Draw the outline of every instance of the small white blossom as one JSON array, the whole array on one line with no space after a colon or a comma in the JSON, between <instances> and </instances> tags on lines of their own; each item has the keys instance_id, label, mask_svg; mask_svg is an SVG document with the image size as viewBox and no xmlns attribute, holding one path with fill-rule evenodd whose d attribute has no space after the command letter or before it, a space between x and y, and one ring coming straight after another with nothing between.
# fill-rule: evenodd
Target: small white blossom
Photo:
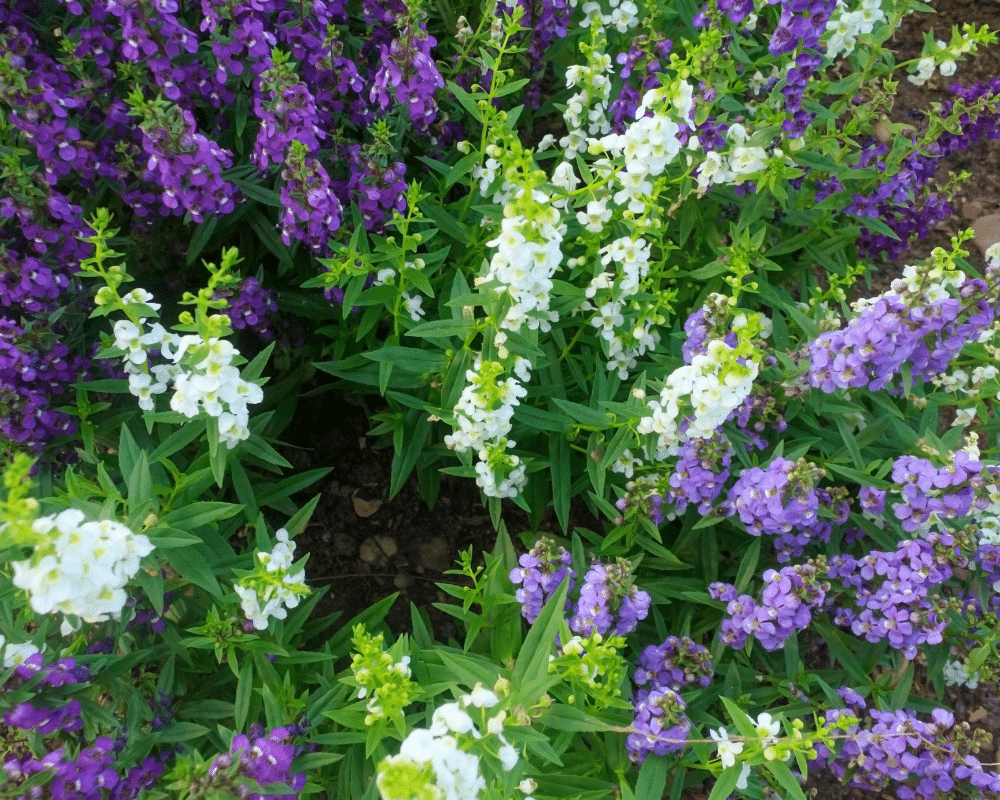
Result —
<instances>
[{"instance_id":1,"label":"small white blossom","mask_svg":"<svg viewBox=\"0 0 1000 800\"><path fill-rule=\"evenodd\" d=\"M720 728L718 731L710 730L711 738L716 741L719 755L723 767L728 768L734 766L736 762L736 756L743 752L744 746L744 742L734 742L729 739L729 735L725 728Z\"/></svg>"}]
</instances>

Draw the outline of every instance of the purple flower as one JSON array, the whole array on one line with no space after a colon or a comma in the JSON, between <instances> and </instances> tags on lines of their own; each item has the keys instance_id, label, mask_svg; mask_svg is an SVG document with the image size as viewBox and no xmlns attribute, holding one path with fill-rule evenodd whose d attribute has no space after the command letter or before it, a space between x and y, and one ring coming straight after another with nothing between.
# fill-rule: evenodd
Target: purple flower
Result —
<instances>
[{"instance_id":1,"label":"purple flower","mask_svg":"<svg viewBox=\"0 0 1000 800\"><path fill-rule=\"evenodd\" d=\"M634 763L641 764L649 754L664 755L682 750L686 745L691 725L684 713L687 706L675 691L667 687L662 687L650 691L640 690L634 709L633 731L626 740L626 747L629 757Z\"/></svg>"},{"instance_id":2,"label":"purple flower","mask_svg":"<svg viewBox=\"0 0 1000 800\"><path fill-rule=\"evenodd\" d=\"M627 560L619 559L617 563L608 565L594 563L586 576L574 614L568 623L571 629L582 636L588 636L595 632L605 634L614 626L614 635L623 636L634 631L639 621L647 616L651 600L649 594L632 585L631 566Z\"/></svg>"},{"instance_id":3,"label":"purple flower","mask_svg":"<svg viewBox=\"0 0 1000 800\"><path fill-rule=\"evenodd\" d=\"M520 556L519 561L520 567L510 571L509 578L512 583L520 585L514 596L522 606L522 615L529 623L533 623L541 612L543 605L555 592L564 579L569 578L568 589L573 589L575 574L571 567L571 555L563 547L557 547L552 540L544 537L537 541L530 551ZM565 610L569 610L571 602L568 598Z\"/></svg>"}]
</instances>

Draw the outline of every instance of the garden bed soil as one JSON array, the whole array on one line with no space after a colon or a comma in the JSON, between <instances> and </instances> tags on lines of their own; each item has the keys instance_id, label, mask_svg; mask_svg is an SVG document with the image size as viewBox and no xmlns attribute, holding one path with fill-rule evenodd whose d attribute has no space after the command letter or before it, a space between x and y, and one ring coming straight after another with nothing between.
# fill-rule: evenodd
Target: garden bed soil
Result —
<instances>
[{"instance_id":1,"label":"garden bed soil","mask_svg":"<svg viewBox=\"0 0 1000 800\"><path fill-rule=\"evenodd\" d=\"M283 452L298 470L330 467L330 474L312 491L323 495L309 525L297 540L300 550L310 553L307 569L310 585L331 587L316 611L320 614L341 613L344 622L385 596L399 591L399 598L384 620L395 633L410 630L410 603L427 613L439 641L447 641L458 633L450 616L434 607L450 599L436 584L457 579L444 573L454 567L458 552L471 547L479 564L482 552L492 550L497 535L473 482L443 476L440 498L432 510L421 499L415 479L411 479L396 497L388 499L392 449L376 449L364 409L334 392L302 398ZM925 256L934 246L948 246L951 236L1000 210L1000 141L993 141L947 158L936 178L945 182L948 171L967 171L973 176L953 200L956 216L936 226L929 238L877 273L872 285L887 284L905 265ZM951 26L973 21L1000 30L1000 2L975 3L970 0L945 0L935 5L937 15L907 18L890 43L898 62L920 56L924 32L933 28L937 39L950 39ZM916 111L928 112L932 102L948 99L945 80L967 86L1000 74L1000 47L994 45L969 62L961 63L955 76L946 80L937 76L922 88L900 80L892 119L913 124ZM963 721L994 733L994 747L1000 747L1000 701L995 684L984 684L975 690L949 689L945 701ZM537 530L530 530L526 515L512 504L504 503L503 519L515 543L559 530L552 514L546 517ZM817 800L856 800L894 797L894 793L875 793L843 787L825 777L808 785ZM594 529L602 527L581 505L573 507L573 523ZM707 787L685 790L683 800L701 800L709 795ZM916 681L915 690L934 697L928 681ZM980 755L982 761L1000 762L1000 749ZM971 248L973 265L983 266L982 249Z\"/></svg>"}]
</instances>

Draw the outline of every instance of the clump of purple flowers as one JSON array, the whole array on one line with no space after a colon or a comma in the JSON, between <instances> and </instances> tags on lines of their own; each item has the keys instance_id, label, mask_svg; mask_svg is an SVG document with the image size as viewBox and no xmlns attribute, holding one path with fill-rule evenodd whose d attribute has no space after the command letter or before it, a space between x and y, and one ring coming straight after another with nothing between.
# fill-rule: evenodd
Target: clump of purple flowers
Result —
<instances>
[{"instance_id":1,"label":"clump of purple flowers","mask_svg":"<svg viewBox=\"0 0 1000 800\"><path fill-rule=\"evenodd\" d=\"M685 747L691 727L690 721L685 715L686 705L676 691L665 686L650 691L640 690L634 709L633 731L626 740L626 749L630 759L637 764L643 763L649 754L662 755L677 752Z\"/></svg>"},{"instance_id":2,"label":"clump of purple flowers","mask_svg":"<svg viewBox=\"0 0 1000 800\"><path fill-rule=\"evenodd\" d=\"M541 537L529 552L520 556L519 561L520 567L510 571L509 578L512 583L520 585L514 596L522 606L522 615L529 623L533 623L539 615L545 602L555 593L562 581L568 578L568 591L573 589L575 574L571 567L572 559L570 553L547 537ZM570 609L570 601L567 600L566 610Z\"/></svg>"},{"instance_id":3,"label":"clump of purple flowers","mask_svg":"<svg viewBox=\"0 0 1000 800\"><path fill-rule=\"evenodd\" d=\"M851 785L871 791L895 790L896 795L904 800L925 800L950 795L957 786L973 787L975 797L993 796L1000 792L1000 773L986 769L975 754L989 744L989 733L980 729L972 731L967 723L957 724L951 711L939 708L933 710L928 721L922 720L911 710L882 711L867 708L864 699L850 688L838 691L847 706L826 711L826 723L845 729L846 737L838 752L833 752L827 744L817 743L815 764L823 765L838 778Z\"/></svg>"},{"instance_id":4,"label":"clump of purple flowers","mask_svg":"<svg viewBox=\"0 0 1000 800\"><path fill-rule=\"evenodd\" d=\"M645 648L638 659L638 667L632 680L639 686L649 685L649 691L665 687L679 692L684 686L696 683L702 687L708 687L714 674L709 650L688 637L669 636L661 645L650 645Z\"/></svg>"},{"instance_id":5,"label":"clump of purple flowers","mask_svg":"<svg viewBox=\"0 0 1000 800\"><path fill-rule=\"evenodd\" d=\"M723 434L717 432L710 439L689 439L681 445L679 457L668 480L670 489L663 494L662 506L672 507L673 514L683 514L689 504L697 504L698 513L704 515L711 513L714 504L730 475L730 467L733 448Z\"/></svg>"},{"instance_id":6,"label":"clump of purple flowers","mask_svg":"<svg viewBox=\"0 0 1000 800\"><path fill-rule=\"evenodd\" d=\"M749 439L744 446L749 451L755 448L760 451L767 449L769 442L761 435L770 429L779 434L787 430L787 422L783 415L783 411L774 395L766 391L760 391L748 396L731 414L728 420L735 423L740 433Z\"/></svg>"},{"instance_id":7,"label":"clump of purple flowers","mask_svg":"<svg viewBox=\"0 0 1000 800\"><path fill-rule=\"evenodd\" d=\"M825 471L802 459L793 462L778 455L765 468L755 467L745 469L728 494L727 500L722 507L728 515L738 515L748 533L757 536L764 534L774 537L774 545L779 562L785 563L803 554L805 546L812 540L828 541L834 522L841 525L849 515L849 502L836 499L837 492L832 493L815 486ZM822 508L836 515L834 520L822 519L819 513Z\"/></svg>"},{"instance_id":8,"label":"clump of purple flowers","mask_svg":"<svg viewBox=\"0 0 1000 800\"><path fill-rule=\"evenodd\" d=\"M297 749L291 742L299 732L300 726L279 727L272 729L266 737L260 724L254 723L248 735L238 734L233 738L230 754L218 755L209 767L207 776L197 783L204 788L229 789L233 795L244 800L294 800L307 781L305 773L291 773L291 765ZM294 794L266 794L252 790L253 783L262 788L278 782L292 788Z\"/></svg>"},{"instance_id":9,"label":"clump of purple flowers","mask_svg":"<svg viewBox=\"0 0 1000 800\"><path fill-rule=\"evenodd\" d=\"M623 636L636 630L638 622L647 616L651 600L650 595L632 584L631 563L625 559L619 559L616 563L605 565L596 561L587 573L573 617L569 621L570 629L582 636L589 636L595 631L603 635L613 627L615 636Z\"/></svg>"},{"instance_id":10,"label":"clump of purple flowers","mask_svg":"<svg viewBox=\"0 0 1000 800\"><path fill-rule=\"evenodd\" d=\"M369 93L369 100L383 110L388 109L394 100L399 105L407 108L409 117L416 130L425 131L437 116L438 110L434 96L438 89L444 88L444 81L437 68L430 51L438 42L426 32L426 24L407 20L398 37L387 44L380 42L376 70Z\"/></svg>"},{"instance_id":11,"label":"clump of purple flowers","mask_svg":"<svg viewBox=\"0 0 1000 800\"><path fill-rule=\"evenodd\" d=\"M57 699L50 703L44 696L44 689L75 685L90 680L90 671L70 657L46 664L43 654L36 651L14 667L14 672L2 687L4 693L12 693L31 679L37 679L34 690L37 698L45 702L22 701L15 704L2 714L4 724L27 731L34 730L44 735L59 731L74 732L83 728L82 707L78 700L72 699L67 702Z\"/></svg>"},{"instance_id":12,"label":"clump of purple flowers","mask_svg":"<svg viewBox=\"0 0 1000 800\"><path fill-rule=\"evenodd\" d=\"M759 602L749 595L737 595L735 587L729 584L720 583L709 586L712 598L727 603L727 617L721 622L719 639L735 649L742 649L751 635L767 650L772 651L782 648L789 638L807 627L811 621L813 609L822 606L830 589L830 583L823 580L826 565L820 559L815 562L784 567L780 571L769 569L762 574L765 585Z\"/></svg>"},{"instance_id":13,"label":"clump of purple flowers","mask_svg":"<svg viewBox=\"0 0 1000 800\"><path fill-rule=\"evenodd\" d=\"M893 464L892 478L903 500L891 506L904 531L919 534L926 533L936 521L959 519L969 514L976 502L977 490L982 490L988 481L995 484L995 479L985 473L984 463L972 458L964 449L954 453L953 463L938 468L927 459L906 455L899 457ZM977 506L987 501L985 495Z\"/></svg>"},{"instance_id":14,"label":"clump of purple flowers","mask_svg":"<svg viewBox=\"0 0 1000 800\"><path fill-rule=\"evenodd\" d=\"M330 254L329 238L339 229L342 219L342 206L335 193L328 173L318 160L309 156L306 147L295 140L289 149L281 176L284 182L281 191L282 211L279 221L279 228L282 241L289 246L293 239L301 241L315 254L325 256Z\"/></svg>"},{"instance_id":15,"label":"clump of purple flowers","mask_svg":"<svg viewBox=\"0 0 1000 800\"><path fill-rule=\"evenodd\" d=\"M895 551L872 551L858 560L849 554L839 554L830 558L828 572L830 579L838 579L845 590L854 590L856 608L839 607L834 617L836 623L872 643L885 641L911 659L916 658L918 645L940 643L948 623L946 615L947 601L930 593L953 575L952 562L966 564L953 535L932 533L922 540L902 540Z\"/></svg>"},{"instance_id":16,"label":"clump of purple flowers","mask_svg":"<svg viewBox=\"0 0 1000 800\"><path fill-rule=\"evenodd\" d=\"M0 321L0 434L9 441L37 452L57 437L75 432L75 423L69 415L55 408L55 400L87 370L87 360L80 356L70 356L69 347L52 332L41 332L27 326L23 328L7 320Z\"/></svg>"},{"instance_id":17,"label":"clump of purple flowers","mask_svg":"<svg viewBox=\"0 0 1000 800\"><path fill-rule=\"evenodd\" d=\"M659 87L659 75L663 69L663 60L667 59L673 43L656 35L641 34L634 37L627 52L618 53L616 60L621 66L619 77L623 82L622 90L609 106L608 111L612 119L612 133L624 133L627 124L634 119L640 103L641 90L628 81L635 75L641 79L640 87L644 90Z\"/></svg>"},{"instance_id":18,"label":"clump of purple flowers","mask_svg":"<svg viewBox=\"0 0 1000 800\"><path fill-rule=\"evenodd\" d=\"M968 279L960 272L943 275L935 257L931 262L917 267L906 267L903 278L893 282L890 290L868 302L845 328L822 334L807 347L811 361L807 379L810 385L825 392L866 387L873 392L887 387L897 395L919 380L925 381L944 371L965 345L974 342L993 323L996 314L994 296L1000 273L994 264L987 267L987 281L978 278ZM908 365L911 377L910 386L895 383L904 365ZM950 295L949 288L957 289L957 297Z\"/></svg>"},{"instance_id":19,"label":"clump of purple flowers","mask_svg":"<svg viewBox=\"0 0 1000 800\"><path fill-rule=\"evenodd\" d=\"M273 292L263 288L257 278L250 276L240 282L234 293L230 291L217 293L213 299L228 296L229 305L225 312L233 328L237 330L250 329L266 342L274 338L274 328L271 315L277 313L278 307Z\"/></svg>"}]
</instances>

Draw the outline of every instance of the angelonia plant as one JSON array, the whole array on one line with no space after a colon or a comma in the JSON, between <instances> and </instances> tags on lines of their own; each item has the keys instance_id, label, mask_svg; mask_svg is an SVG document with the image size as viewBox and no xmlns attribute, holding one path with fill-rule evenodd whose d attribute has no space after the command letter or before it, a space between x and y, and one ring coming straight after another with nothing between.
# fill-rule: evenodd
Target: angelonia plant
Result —
<instances>
[{"instance_id":1,"label":"angelonia plant","mask_svg":"<svg viewBox=\"0 0 1000 800\"><path fill-rule=\"evenodd\" d=\"M919 57L897 64L891 41L903 18L931 10L915 0L545 0L448 4L410 1L13 0L0 9L0 553L0 797L89 800L329 797L356 800L545 800L552 798L804 797L816 779L911 800L997 797L1000 777L989 736L948 707L955 690L993 684L1000 678L1000 321L1000 245L979 253L966 231L919 259L907 250L951 214L950 198L967 175L936 178L943 158L1000 136L1000 78L963 86L962 65L997 36L976 24L928 35ZM385 625L393 594L346 621L316 613L323 593L297 540L322 498L304 493L329 471L296 472L279 447L303 388L331 377L339 391L381 398L371 433L394 447L390 495L413 479L433 507L443 473L474 481L498 531L492 553L462 552L441 586L455 633L436 640L428 611L413 605L405 632ZM902 122L892 106L900 80L943 90L924 119ZM527 512L528 528L509 530L512 506Z\"/></svg>"}]
</instances>

